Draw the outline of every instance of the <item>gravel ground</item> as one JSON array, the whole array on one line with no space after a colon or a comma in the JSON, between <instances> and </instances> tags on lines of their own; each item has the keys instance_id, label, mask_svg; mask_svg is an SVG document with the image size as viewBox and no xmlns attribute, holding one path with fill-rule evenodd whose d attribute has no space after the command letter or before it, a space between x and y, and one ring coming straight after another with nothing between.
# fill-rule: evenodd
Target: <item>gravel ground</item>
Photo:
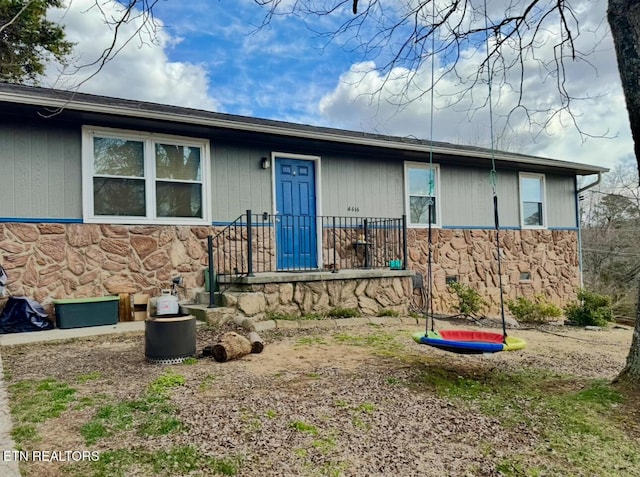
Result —
<instances>
[{"instance_id":1,"label":"gravel ground","mask_svg":"<svg viewBox=\"0 0 640 477\"><path fill-rule=\"evenodd\" d=\"M153 380L170 370L186 377L185 385L171 389L171 399L185 430L147 439L128 431L102 439L88 449L101 451L124 448L164 449L185 444L193 445L206 455L240 460L239 476L497 476L496 463L509 454L530 455L534 461L536 448L541 444L535 427L504 427L498 419L468 409L416 384L421 375L446 372L476 379L504 371L538 369L585 378L613 378L623 367L632 336L630 327L593 331L563 327L544 330L522 330L512 333L528 341L526 350L485 356L459 356L416 344L409 337L415 326L392 324L377 327L367 326L264 333L265 351L223 364L204 358L191 365L158 365L145 362L143 335L108 336L58 343L7 347L2 350L8 385L19 380L52 377L69 383L77 389L77 398L101 393L118 401L138 399ZM75 408L40 425L38 449L87 449L78 429L95 415L95 407ZM65 469L56 464L31 462L21 467L25 476L65 475ZM198 329L198 349L215 342L222 330ZM84 381L77 378L91 373L98 378ZM125 475L145 475L131 468Z\"/></svg>"}]
</instances>

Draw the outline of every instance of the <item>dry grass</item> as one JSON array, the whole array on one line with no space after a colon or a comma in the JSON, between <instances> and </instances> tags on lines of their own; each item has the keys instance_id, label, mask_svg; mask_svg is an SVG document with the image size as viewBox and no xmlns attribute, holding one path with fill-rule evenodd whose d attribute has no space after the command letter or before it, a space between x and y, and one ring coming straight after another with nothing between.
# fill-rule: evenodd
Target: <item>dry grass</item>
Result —
<instances>
[{"instance_id":1,"label":"dry grass","mask_svg":"<svg viewBox=\"0 0 640 477\"><path fill-rule=\"evenodd\" d=\"M15 425L14 436L23 450L96 451L100 460L79 462L22 462L23 476L139 476L224 475L253 476L508 476L565 475L640 476L640 456L637 407L627 391L613 389L608 383L623 366L631 338L631 329L617 329L595 332L573 329L554 330L560 335L525 329L516 334L529 342L525 351L484 356L457 356L415 344L410 337L411 327L393 326L326 329L266 334L265 352L225 363L204 359L171 367L146 363L142 334L108 336L68 342L2 348L2 352ZM222 330L198 329L198 349L215 341Z\"/></svg>"}]
</instances>

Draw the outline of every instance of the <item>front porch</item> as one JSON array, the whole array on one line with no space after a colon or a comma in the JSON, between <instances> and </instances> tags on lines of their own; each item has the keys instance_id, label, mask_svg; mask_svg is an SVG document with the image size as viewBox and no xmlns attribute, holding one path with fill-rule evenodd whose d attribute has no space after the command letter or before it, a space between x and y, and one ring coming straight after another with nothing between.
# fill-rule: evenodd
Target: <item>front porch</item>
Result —
<instances>
[{"instance_id":1,"label":"front porch","mask_svg":"<svg viewBox=\"0 0 640 477\"><path fill-rule=\"evenodd\" d=\"M334 308L353 308L363 315L376 315L383 310L406 315L412 290L412 271L405 269L408 260L406 218L349 217L253 214L248 210L243 215L207 240L209 263L207 280L213 293L199 293L196 302L208 305L210 315L237 313L258 319L273 313L298 316L325 313Z\"/></svg>"},{"instance_id":2,"label":"front porch","mask_svg":"<svg viewBox=\"0 0 640 477\"><path fill-rule=\"evenodd\" d=\"M218 323L241 317L246 317L256 321L260 321L276 314L280 315L299 316L326 313L337 308L349 308L357 310L360 315L375 316L383 313L388 314L407 315L413 290L413 270L372 269L354 270L328 271L288 272L266 272L235 278L228 276L219 277L218 282L223 290L214 293L202 292L197 295L197 304L187 306L189 312L208 322Z\"/></svg>"},{"instance_id":3,"label":"front porch","mask_svg":"<svg viewBox=\"0 0 640 477\"><path fill-rule=\"evenodd\" d=\"M206 291L197 295L196 302L207 305L199 307L205 315L218 317L239 314L259 320L274 313L296 316L325 313L334 308L353 308L363 315L376 315L383 309L393 313L407 314L413 289L411 276L415 273L406 269L407 257L407 237L406 218L352 217L254 214L248 211L216 234L208 237L207 244L209 263L207 280L213 293Z\"/></svg>"},{"instance_id":4,"label":"front porch","mask_svg":"<svg viewBox=\"0 0 640 477\"><path fill-rule=\"evenodd\" d=\"M209 259L210 283L225 283L223 277L230 277L226 283L234 282L241 277L250 277L257 273L330 271L335 273L342 270L363 269L405 269L408 255L406 217L394 218L327 216L276 214L253 214L250 209L233 222L208 237L207 248Z\"/></svg>"}]
</instances>

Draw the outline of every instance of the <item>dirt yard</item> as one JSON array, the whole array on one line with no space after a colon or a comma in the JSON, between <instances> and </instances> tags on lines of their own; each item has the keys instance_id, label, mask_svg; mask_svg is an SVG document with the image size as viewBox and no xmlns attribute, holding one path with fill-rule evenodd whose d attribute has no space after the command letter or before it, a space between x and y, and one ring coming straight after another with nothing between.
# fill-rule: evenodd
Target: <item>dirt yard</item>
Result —
<instances>
[{"instance_id":1,"label":"dirt yard","mask_svg":"<svg viewBox=\"0 0 640 477\"><path fill-rule=\"evenodd\" d=\"M513 329L511 333L528 341L526 350L483 356L460 356L413 343L410 334L421 326L390 324L263 333L265 351L221 364L205 357L192 364L160 365L145 362L143 334L115 335L73 341L1 348L8 386L23 380L53 378L67 383L76 390L73 403L60 416L36 425L40 439L28 444L34 449L82 450L99 451L103 457L116 450L148 452L193 445L200 455L235 462L235 476L499 476L498 465L508 455L534 456L542 444L535 424L503 425L499 416L478 412L420 384L425 376L439 375L490 383L498 373L510 373L529 369L574 376L578 387L582 379L612 379L623 367L633 332L628 326L596 331L562 327L541 330ZM169 389L173 416L181 423L179 431L142 435L133 413L132 422L88 445L80 432L106 406L139 400L151 383L167 373L184 376L184 384ZM30 462L21 466L25 476L87 475L77 464ZM198 329L198 349L215 342L221 330ZM148 467L133 464L121 471L94 475L149 475ZM196 465L191 471L159 469L155 475L212 475Z\"/></svg>"}]
</instances>

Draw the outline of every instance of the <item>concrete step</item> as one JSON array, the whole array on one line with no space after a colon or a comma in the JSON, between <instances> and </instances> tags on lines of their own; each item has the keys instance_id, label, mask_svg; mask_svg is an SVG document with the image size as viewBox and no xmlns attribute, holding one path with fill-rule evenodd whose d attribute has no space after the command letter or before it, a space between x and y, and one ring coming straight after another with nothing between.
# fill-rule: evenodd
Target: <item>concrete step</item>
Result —
<instances>
[{"instance_id":1,"label":"concrete step","mask_svg":"<svg viewBox=\"0 0 640 477\"><path fill-rule=\"evenodd\" d=\"M196 293L196 297L195 300L197 304L201 304L208 305L210 297L210 292L203 292L205 291ZM214 304L217 306L224 306L223 302L224 298L223 294L218 292L214 292Z\"/></svg>"},{"instance_id":2,"label":"concrete step","mask_svg":"<svg viewBox=\"0 0 640 477\"><path fill-rule=\"evenodd\" d=\"M237 314L237 310L235 308L227 307L219 307L209 308L207 304L190 304L181 306L183 312L195 316L197 320L203 321L213 326L219 326L228 322L233 321Z\"/></svg>"}]
</instances>

